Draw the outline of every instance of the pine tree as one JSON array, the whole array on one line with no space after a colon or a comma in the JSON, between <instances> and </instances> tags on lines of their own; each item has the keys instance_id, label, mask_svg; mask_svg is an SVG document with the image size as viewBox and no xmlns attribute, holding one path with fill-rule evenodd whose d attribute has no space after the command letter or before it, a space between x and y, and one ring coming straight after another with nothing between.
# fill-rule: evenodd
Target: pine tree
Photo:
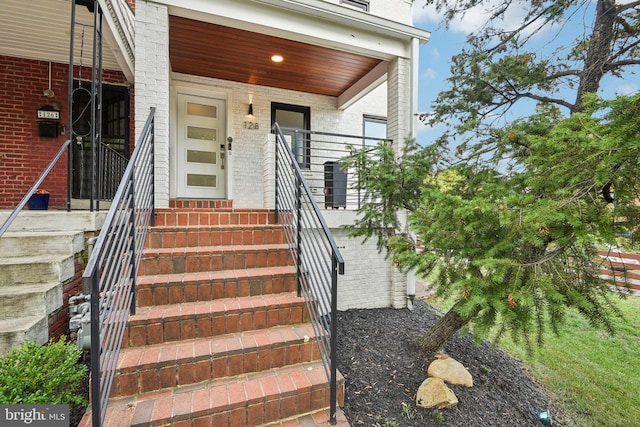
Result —
<instances>
[{"instance_id":1,"label":"pine tree","mask_svg":"<svg viewBox=\"0 0 640 427\"><path fill-rule=\"evenodd\" d=\"M569 14L589 6L590 1L539 1L527 2L508 1L495 9L494 21L502 18L510 6L530 7L525 20L517 30L505 31L488 23L479 33L470 35L467 48L453 59L449 88L437 96L432 113L421 118L431 124L444 123L449 127L438 141L423 148L408 140L401 154L382 144L371 153L358 152L345 162L359 177L357 186L368 195L359 220L351 229L352 234L375 238L402 269L414 268L421 276L437 270L436 293L455 297L455 305L418 341L427 352L437 351L456 331L471 322L478 337L499 325L499 335L508 332L529 344L532 334L540 345L547 326L557 332L567 309L573 306L593 324L613 332L611 317L616 315L616 295L598 275L598 248L616 243L617 236L634 231L639 219L640 183L637 172L640 161L640 97L631 95L603 101L595 96L605 75L621 75L627 68L639 64L640 1L616 5L613 0L597 0L593 26L584 30L590 35L566 47L566 61L560 61L556 51L549 59L526 49L533 31L563 20ZM431 0L450 20L483 1ZM508 121L505 114L526 98L539 103L534 114ZM576 98L558 95L559 86L572 87ZM426 249L416 253L412 237L418 233ZM397 220L398 211L408 211L406 225Z\"/></svg>"}]
</instances>

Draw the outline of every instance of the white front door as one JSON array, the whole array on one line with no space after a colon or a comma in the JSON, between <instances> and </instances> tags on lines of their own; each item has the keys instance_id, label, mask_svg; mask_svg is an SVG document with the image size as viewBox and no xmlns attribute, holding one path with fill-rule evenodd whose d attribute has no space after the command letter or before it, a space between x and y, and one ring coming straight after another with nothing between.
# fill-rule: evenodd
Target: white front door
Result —
<instances>
[{"instance_id":1,"label":"white front door","mask_svg":"<svg viewBox=\"0 0 640 427\"><path fill-rule=\"evenodd\" d=\"M178 108L176 155L177 172L176 177L177 185L176 192L177 198L190 198L213 199L226 197L226 100L220 99L181 94L177 94Z\"/></svg>"}]
</instances>

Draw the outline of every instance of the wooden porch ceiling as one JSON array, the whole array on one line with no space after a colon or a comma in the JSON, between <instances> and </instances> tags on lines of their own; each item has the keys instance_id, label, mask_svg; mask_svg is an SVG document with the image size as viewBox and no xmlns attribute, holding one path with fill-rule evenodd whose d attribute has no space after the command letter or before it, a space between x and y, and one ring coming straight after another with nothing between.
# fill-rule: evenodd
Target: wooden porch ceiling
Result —
<instances>
[{"instance_id":1,"label":"wooden porch ceiling","mask_svg":"<svg viewBox=\"0 0 640 427\"><path fill-rule=\"evenodd\" d=\"M169 47L172 70L176 72L252 84L332 96L337 97L380 63L380 59L355 54L257 33L170 15L169 25ZM281 55L284 59L281 63L271 62L271 56L275 54Z\"/></svg>"}]
</instances>

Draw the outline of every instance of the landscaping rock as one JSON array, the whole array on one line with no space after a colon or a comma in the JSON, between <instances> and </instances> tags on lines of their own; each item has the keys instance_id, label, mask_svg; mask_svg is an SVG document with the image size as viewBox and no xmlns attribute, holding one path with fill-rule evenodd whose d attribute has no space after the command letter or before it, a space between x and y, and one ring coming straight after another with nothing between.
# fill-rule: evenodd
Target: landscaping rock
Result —
<instances>
[{"instance_id":1,"label":"landscaping rock","mask_svg":"<svg viewBox=\"0 0 640 427\"><path fill-rule=\"evenodd\" d=\"M473 387L473 378L469 372L461 363L450 357L442 358L437 359L430 364L428 368L428 375L432 377L439 378L450 384L461 385L469 387Z\"/></svg>"},{"instance_id":2,"label":"landscaping rock","mask_svg":"<svg viewBox=\"0 0 640 427\"><path fill-rule=\"evenodd\" d=\"M416 406L423 408L431 408L435 407L439 409L455 407L458 403L458 399L452 390L448 388L442 379L438 378L430 377L423 382L418 389L416 395Z\"/></svg>"}]
</instances>

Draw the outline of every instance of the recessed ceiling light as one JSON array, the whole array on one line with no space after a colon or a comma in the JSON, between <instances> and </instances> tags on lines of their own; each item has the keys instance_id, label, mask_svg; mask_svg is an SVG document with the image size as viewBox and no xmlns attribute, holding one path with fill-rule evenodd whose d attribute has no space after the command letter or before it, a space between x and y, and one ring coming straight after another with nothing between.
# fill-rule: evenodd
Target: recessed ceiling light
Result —
<instances>
[{"instance_id":1,"label":"recessed ceiling light","mask_svg":"<svg viewBox=\"0 0 640 427\"><path fill-rule=\"evenodd\" d=\"M280 55L277 54L273 55L272 54L271 59L272 61L278 63L282 62L284 58Z\"/></svg>"}]
</instances>

